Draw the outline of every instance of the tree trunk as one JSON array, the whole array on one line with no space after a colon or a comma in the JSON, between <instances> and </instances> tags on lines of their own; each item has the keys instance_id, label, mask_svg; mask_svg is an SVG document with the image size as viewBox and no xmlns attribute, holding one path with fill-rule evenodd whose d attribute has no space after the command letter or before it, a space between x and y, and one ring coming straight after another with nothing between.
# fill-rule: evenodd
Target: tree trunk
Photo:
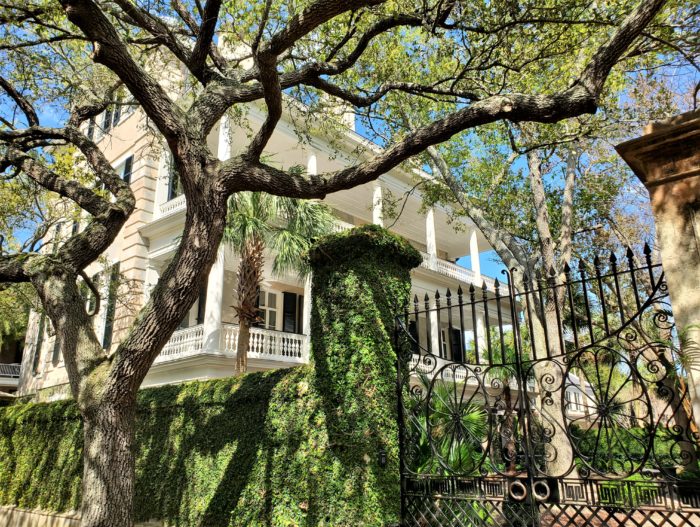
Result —
<instances>
[{"instance_id":1,"label":"tree trunk","mask_svg":"<svg viewBox=\"0 0 700 527\"><path fill-rule=\"evenodd\" d=\"M531 336L532 344L536 354L532 358L537 360L532 368L540 394L541 405L538 412L540 423L546 433L544 467L538 467L545 475L553 477L564 476L571 471L571 477L575 477L575 470L572 446L568 437L561 394L564 389L564 364L561 356L556 351L558 343L552 348L552 338L557 336L551 334L551 321L547 320L549 345L551 355L555 360L547 359L547 348L545 336L546 329L540 318L532 313L526 313L531 320L533 332Z\"/></svg>"},{"instance_id":2,"label":"tree trunk","mask_svg":"<svg viewBox=\"0 0 700 527\"><path fill-rule=\"evenodd\" d=\"M512 391L507 378L504 385L504 398L506 406L506 412L504 425L507 432L505 449L506 451L506 459L507 463L506 470L506 474L514 475L516 471L516 452L513 408L512 399Z\"/></svg>"},{"instance_id":3,"label":"tree trunk","mask_svg":"<svg viewBox=\"0 0 700 527\"><path fill-rule=\"evenodd\" d=\"M84 413L84 464L82 488L82 514L81 527L133 527L134 467L135 463L134 438L135 401L117 404L111 403L101 403Z\"/></svg>"},{"instance_id":4,"label":"tree trunk","mask_svg":"<svg viewBox=\"0 0 700 527\"><path fill-rule=\"evenodd\" d=\"M245 319L241 318L239 321L239 329L236 354L236 373L244 373L247 371L248 355L250 340L250 323Z\"/></svg>"},{"instance_id":5,"label":"tree trunk","mask_svg":"<svg viewBox=\"0 0 700 527\"><path fill-rule=\"evenodd\" d=\"M250 329L254 323L260 319L257 301L261 284L264 261L264 241L255 235L252 239L248 240L242 250L237 274L238 282L238 304L234 306L239 320L239 332L237 346L236 373L243 373L247 372L247 355L249 347Z\"/></svg>"}]
</instances>

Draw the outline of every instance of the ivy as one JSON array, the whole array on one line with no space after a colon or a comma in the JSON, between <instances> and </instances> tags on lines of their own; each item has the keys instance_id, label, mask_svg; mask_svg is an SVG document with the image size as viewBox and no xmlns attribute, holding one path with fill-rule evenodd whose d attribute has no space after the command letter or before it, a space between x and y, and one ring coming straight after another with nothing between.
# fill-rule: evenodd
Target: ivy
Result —
<instances>
[{"instance_id":1,"label":"ivy","mask_svg":"<svg viewBox=\"0 0 700 527\"><path fill-rule=\"evenodd\" d=\"M399 505L398 445L396 421L395 355L392 346L393 318L397 308L407 302L410 290L409 267L418 263L420 255L404 241L374 226L324 238L310 259L313 269L312 364L299 367L141 390L138 397L135 520L160 520L175 526L380 526L398 523ZM78 510L81 497L82 451L82 421L72 400L42 404L20 404L0 409L0 504L56 511ZM380 463L380 452L386 453L386 464Z\"/></svg>"}]
</instances>

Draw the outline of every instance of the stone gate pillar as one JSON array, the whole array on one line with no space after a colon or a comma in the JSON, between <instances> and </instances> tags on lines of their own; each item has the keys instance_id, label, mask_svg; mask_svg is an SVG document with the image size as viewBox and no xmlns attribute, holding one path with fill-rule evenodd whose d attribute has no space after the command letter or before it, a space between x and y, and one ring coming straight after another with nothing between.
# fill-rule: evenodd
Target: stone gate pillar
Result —
<instances>
[{"instance_id":1,"label":"stone gate pillar","mask_svg":"<svg viewBox=\"0 0 700 527\"><path fill-rule=\"evenodd\" d=\"M686 340L685 350L690 358L691 396L696 424L700 425L700 111L694 111L648 125L642 137L621 144L616 147L618 152L648 189L656 225L657 239L660 247L662 262L677 327Z\"/></svg>"}]
</instances>

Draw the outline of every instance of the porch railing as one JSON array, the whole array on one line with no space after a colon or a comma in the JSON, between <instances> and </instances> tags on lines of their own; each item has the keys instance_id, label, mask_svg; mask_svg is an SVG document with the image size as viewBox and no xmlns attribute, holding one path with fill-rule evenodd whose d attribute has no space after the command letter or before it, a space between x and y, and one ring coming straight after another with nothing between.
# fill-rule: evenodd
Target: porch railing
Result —
<instances>
[{"instance_id":1,"label":"porch railing","mask_svg":"<svg viewBox=\"0 0 700 527\"><path fill-rule=\"evenodd\" d=\"M251 328L248 358L274 360L287 362L304 363L308 362L308 337L304 335L270 330L259 328ZM237 348L239 332L239 325L227 324L223 328L223 348L226 353L235 354Z\"/></svg>"},{"instance_id":2,"label":"porch railing","mask_svg":"<svg viewBox=\"0 0 700 527\"><path fill-rule=\"evenodd\" d=\"M473 271L439 258L431 259L427 253L421 252L423 259L420 266L426 269L434 271L465 283L473 284L477 287L481 287L485 281L490 290L494 287L494 280L488 277L476 275Z\"/></svg>"},{"instance_id":3,"label":"porch railing","mask_svg":"<svg viewBox=\"0 0 700 527\"><path fill-rule=\"evenodd\" d=\"M160 205L160 217L164 217L175 213L181 210L184 210L186 203L186 199L184 194L172 199Z\"/></svg>"},{"instance_id":4,"label":"porch railing","mask_svg":"<svg viewBox=\"0 0 700 527\"><path fill-rule=\"evenodd\" d=\"M8 378L19 378L20 374L21 364L0 364L0 377Z\"/></svg>"},{"instance_id":5,"label":"porch railing","mask_svg":"<svg viewBox=\"0 0 700 527\"><path fill-rule=\"evenodd\" d=\"M259 328L251 328L248 359L259 359L298 363L308 363L308 337L304 335L275 331ZM198 325L193 327L179 330L174 333L161 352L157 361L161 362L179 356L191 355L203 352L204 330L203 325ZM222 324L221 337L218 353L234 356L237 348L239 332L239 326L232 324Z\"/></svg>"},{"instance_id":6,"label":"porch railing","mask_svg":"<svg viewBox=\"0 0 700 527\"><path fill-rule=\"evenodd\" d=\"M203 342L203 325L198 325L190 328L182 329L174 332L170 339L163 349L160 354L159 359L187 354L192 354L201 351Z\"/></svg>"}]
</instances>

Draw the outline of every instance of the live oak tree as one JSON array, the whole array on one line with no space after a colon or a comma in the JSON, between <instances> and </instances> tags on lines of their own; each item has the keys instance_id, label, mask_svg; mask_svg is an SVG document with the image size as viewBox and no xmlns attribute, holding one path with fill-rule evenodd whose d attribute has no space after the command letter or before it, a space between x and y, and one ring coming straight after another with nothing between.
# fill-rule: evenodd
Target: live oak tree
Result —
<instances>
[{"instance_id":1,"label":"live oak tree","mask_svg":"<svg viewBox=\"0 0 700 527\"><path fill-rule=\"evenodd\" d=\"M245 190L301 198L317 198L370 181L418 153L465 130L506 119L514 123L558 121L595 111L611 70L625 54L660 36L642 33L664 6L664 0L642 0L634 9L625 2L610 3L608 8L577 1L520 5L513 2L330 0L243 2L215 0L28 0L22 3L0 0L0 88L4 94L0 130L0 166L4 186L17 179L72 203L87 216L86 228L62 241L55 251L10 251L5 245L0 260L0 282L31 283L60 339L71 390L84 420L84 460L82 525L119 527L132 525L135 395L149 368L198 295L213 262L225 228L228 197ZM180 245L123 340L109 353L102 348L80 293L78 277L112 242L135 209L134 195L87 133L85 123L111 105L133 104L131 97L169 148L188 204ZM448 98L450 107L422 122L409 134L397 137L378 152L368 148L354 165L333 172L306 175L272 166L261 157L287 105L309 116L340 101L350 111L377 108L396 94L423 99ZM565 86L498 89L510 58L540 67L543 79L561 77L548 50L554 42L574 38L582 54L581 66ZM234 156L221 160L208 147L206 137L223 117L251 103L262 105L266 118ZM76 150L76 166L84 166L91 182L53 169L55 149L67 145ZM169 63L188 73L179 98L156 77ZM533 43L525 51L518 47L523 42Z\"/></svg>"}]
</instances>

